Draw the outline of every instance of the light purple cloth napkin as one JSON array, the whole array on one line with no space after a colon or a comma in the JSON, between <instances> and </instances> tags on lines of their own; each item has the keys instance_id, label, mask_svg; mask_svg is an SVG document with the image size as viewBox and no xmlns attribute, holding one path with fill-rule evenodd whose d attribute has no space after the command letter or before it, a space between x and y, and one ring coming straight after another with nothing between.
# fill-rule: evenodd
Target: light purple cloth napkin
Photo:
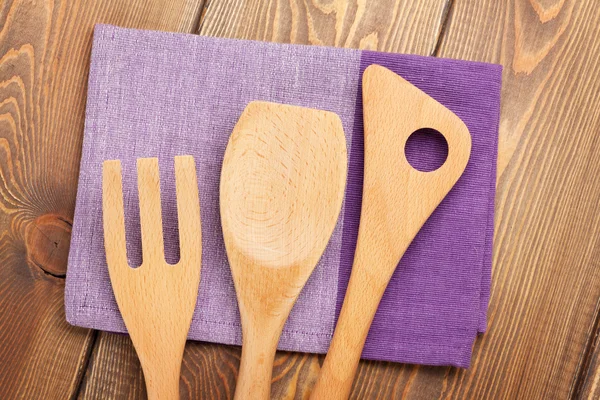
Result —
<instances>
[{"instance_id":1,"label":"light purple cloth napkin","mask_svg":"<svg viewBox=\"0 0 600 400\"><path fill-rule=\"evenodd\" d=\"M469 127L473 142L471 158L463 176L423 227L401 261L379 307L363 353L363 358L425 364L468 367L474 338L485 329L490 283L501 71L498 65L347 49L276 44L127 29L98 24L95 31L89 80L86 119L79 183L66 284L65 303L67 320L74 325L126 333L111 289L103 247L101 169L104 159L119 159L123 162L128 255L131 265L141 264L135 161L136 157L160 157L165 244L168 261L178 260L178 239L173 176L173 156L191 153L197 162L203 233L203 261L199 297L189 335L190 339L232 344L242 343L236 299L223 242L218 206L220 168L228 137L246 104L252 100L265 100L333 111L341 117L347 138L349 167L346 196L338 224L324 254L293 309L280 340L279 349L323 353L328 348L350 274L359 223L362 190L363 144L361 81L362 71L372 63L382 64L404 77L456 113ZM407 150L411 159L425 163L429 147L416 145Z\"/></svg>"}]
</instances>

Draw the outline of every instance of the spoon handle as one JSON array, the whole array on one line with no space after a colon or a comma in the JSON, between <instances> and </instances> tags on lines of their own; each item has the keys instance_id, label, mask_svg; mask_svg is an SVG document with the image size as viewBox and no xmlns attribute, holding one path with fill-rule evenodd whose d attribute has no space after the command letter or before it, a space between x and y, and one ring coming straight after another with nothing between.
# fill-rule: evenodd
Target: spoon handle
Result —
<instances>
[{"instance_id":1,"label":"spoon handle","mask_svg":"<svg viewBox=\"0 0 600 400\"><path fill-rule=\"evenodd\" d=\"M241 360L234 399L239 400L247 399L266 400L270 399L270 393L273 364L279 337L281 333L282 328L264 326L255 328L243 323L243 343Z\"/></svg>"},{"instance_id":2,"label":"spoon handle","mask_svg":"<svg viewBox=\"0 0 600 400\"><path fill-rule=\"evenodd\" d=\"M383 239L380 235L381 230L373 229L368 222L361 226L351 275L342 307L336 326L334 335L318 379L311 396L313 400L323 399L324 400L347 399L351 392L353 381L370 327L381 299L395 268L379 269L371 268L375 265L395 265L395 255L376 245ZM413 239L408 235L398 250L403 254Z\"/></svg>"}]
</instances>

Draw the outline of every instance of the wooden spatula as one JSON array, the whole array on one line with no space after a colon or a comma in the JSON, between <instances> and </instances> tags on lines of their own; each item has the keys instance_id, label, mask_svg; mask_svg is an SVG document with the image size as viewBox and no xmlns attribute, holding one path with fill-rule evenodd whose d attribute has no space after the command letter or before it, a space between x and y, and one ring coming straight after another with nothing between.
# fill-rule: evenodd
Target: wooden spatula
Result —
<instances>
[{"instance_id":1,"label":"wooden spatula","mask_svg":"<svg viewBox=\"0 0 600 400\"><path fill-rule=\"evenodd\" d=\"M344 133L339 117L331 112L265 102L252 102L246 107L232 133L225 153L221 176L220 197L221 216L226 248L235 286L241 317L243 337L242 357L235 395L237 399L269 399L273 361L281 331L294 303L325 249L336 223L342 205L347 169L347 153Z\"/></svg>"},{"instance_id":2,"label":"wooden spatula","mask_svg":"<svg viewBox=\"0 0 600 400\"><path fill-rule=\"evenodd\" d=\"M164 253L158 162L157 158L137 159L137 165L143 263L138 269L130 268L127 261L122 186L121 165L119 160L105 161L103 167L103 215L105 248L110 278L118 306L141 362L149 399L179 399L179 377L184 348L197 298L201 266L201 232L199 199L195 163L191 156L175 157L176 187L180 242L180 261L175 265L166 264Z\"/></svg>"},{"instance_id":3,"label":"wooden spatula","mask_svg":"<svg viewBox=\"0 0 600 400\"><path fill-rule=\"evenodd\" d=\"M371 65L363 73L363 103L365 138L364 188L358 240L350 280L332 341L318 380L312 394L312 399L344 399L349 396L356 370L369 329L382 296L401 257L426 220L454 185L465 169L470 156L471 140L467 127L456 115L436 101L397 75L381 66ZM404 151L406 141L411 134L421 128L433 128L444 136L448 144L448 155L444 164L437 170L430 172L422 172L413 168L406 159Z\"/></svg>"}]
</instances>

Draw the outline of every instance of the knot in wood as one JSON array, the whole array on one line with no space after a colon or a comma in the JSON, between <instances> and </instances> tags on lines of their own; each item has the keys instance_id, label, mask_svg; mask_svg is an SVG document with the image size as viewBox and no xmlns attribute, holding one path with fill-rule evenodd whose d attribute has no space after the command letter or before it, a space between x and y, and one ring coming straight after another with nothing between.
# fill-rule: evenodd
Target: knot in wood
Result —
<instances>
[{"instance_id":1,"label":"knot in wood","mask_svg":"<svg viewBox=\"0 0 600 400\"><path fill-rule=\"evenodd\" d=\"M45 214L36 218L29 227L26 238L26 248L28 260L36 266L42 269L46 273L58 277L64 277L66 273L72 226L71 221L62 216L54 214Z\"/></svg>"}]
</instances>

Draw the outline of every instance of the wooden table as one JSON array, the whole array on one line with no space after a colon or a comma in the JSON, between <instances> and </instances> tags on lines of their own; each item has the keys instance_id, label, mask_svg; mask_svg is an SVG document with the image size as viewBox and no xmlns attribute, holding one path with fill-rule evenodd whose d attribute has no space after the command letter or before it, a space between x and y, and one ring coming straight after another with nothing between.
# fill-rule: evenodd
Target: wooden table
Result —
<instances>
[{"instance_id":1,"label":"wooden table","mask_svg":"<svg viewBox=\"0 0 600 400\"><path fill-rule=\"evenodd\" d=\"M87 77L93 25L100 22L122 26L271 41L354 47L501 63L504 68L497 185L493 280L488 333L476 342L470 370L363 361L352 392L354 398L600 398L600 108L600 6L597 0L359 0L351 1L313 0L146 0L2 0L0 11L0 399L143 398L145 394L141 370L129 337L73 327L66 324L63 305L64 282L75 199L83 128ZM183 366L181 390L183 398L231 398L240 356L239 348L196 342L187 345ZM305 398L318 374L322 357L304 354L279 353L275 362L273 398Z\"/></svg>"}]
</instances>

